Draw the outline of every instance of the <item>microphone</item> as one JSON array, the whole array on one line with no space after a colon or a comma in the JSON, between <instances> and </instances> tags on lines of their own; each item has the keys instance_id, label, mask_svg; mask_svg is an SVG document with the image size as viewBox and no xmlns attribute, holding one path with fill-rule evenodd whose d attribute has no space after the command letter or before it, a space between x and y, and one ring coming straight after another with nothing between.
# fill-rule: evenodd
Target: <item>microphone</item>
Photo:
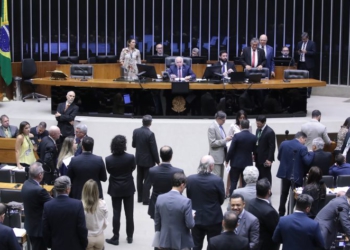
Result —
<instances>
[{"instance_id":1,"label":"microphone","mask_svg":"<svg viewBox=\"0 0 350 250\"><path fill-rule=\"evenodd\" d=\"M85 77L86 73L86 69L83 68L78 65L80 64L75 64L68 60L65 60L68 64L75 65L75 67L82 71L83 75L83 78L79 80L82 81L87 81L87 79Z\"/></svg>"},{"instance_id":2,"label":"microphone","mask_svg":"<svg viewBox=\"0 0 350 250\"><path fill-rule=\"evenodd\" d=\"M285 133L285 140L287 140L288 139L289 131L290 130L286 130Z\"/></svg>"},{"instance_id":3,"label":"microphone","mask_svg":"<svg viewBox=\"0 0 350 250\"><path fill-rule=\"evenodd\" d=\"M289 62L287 70L289 70L292 62L293 61L293 57L292 56ZM284 82L290 82L290 80L284 78L283 81Z\"/></svg>"}]
</instances>

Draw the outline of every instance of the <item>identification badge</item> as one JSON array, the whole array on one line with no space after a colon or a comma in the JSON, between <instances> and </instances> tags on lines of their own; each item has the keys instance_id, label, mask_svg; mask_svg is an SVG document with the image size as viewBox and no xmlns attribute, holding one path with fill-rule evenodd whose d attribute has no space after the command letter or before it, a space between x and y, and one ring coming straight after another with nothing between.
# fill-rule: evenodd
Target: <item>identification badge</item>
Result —
<instances>
[{"instance_id":1,"label":"identification badge","mask_svg":"<svg viewBox=\"0 0 350 250\"><path fill-rule=\"evenodd\" d=\"M30 155L31 151L31 149L27 149L29 150L26 150L25 155L28 156Z\"/></svg>"}]
</instances>

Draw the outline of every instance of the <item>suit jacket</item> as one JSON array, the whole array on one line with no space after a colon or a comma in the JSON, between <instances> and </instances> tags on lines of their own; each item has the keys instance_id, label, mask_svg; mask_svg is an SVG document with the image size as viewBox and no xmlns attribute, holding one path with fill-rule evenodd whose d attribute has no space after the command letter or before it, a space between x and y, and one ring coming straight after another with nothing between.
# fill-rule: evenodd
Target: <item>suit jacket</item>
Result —
<instances>
[{"instance_id":1,"label":"suit jacket","mask_svg":"<svg viewBox=\"0 0 350 250\"><path fill-rule=\"evenodd\" d=\"M155 206L157 199L157 197L161 194L163 194L169 192L172 188L172 180L175 173L185 173L182 169L174 167L169 163L163 163L158 166L155 166L149 169L149 173L144 185L144 190L150 190L151 186L153 186L152 191L150 202L149 201L148 213L152 219L154 218L154 214Z\"/></svg>"},{"instance_id":2,"label":"suit jacket","mask_svg":"<svg viewBox=\"0 0 350 250\"><path fill-rule=\"evenodd\" d=\"M187 65L183 65L182 68L182 78L186 77L187 76L191 76L191 78L195 79L196 77L195 73L192 71L191 67ZM175 65L171 65L167 70L167 71L169 74L169 75L173 74L177 76L175 77L178 77L178 67Z\"/></svg>"},{"instance_id":3,"label":"suit jacket","mask_svg":"<svg viewBox=\"0 0 350 250\"><path fill-rule=\"evenodd\" d=\"M56 171L56 167L58 155L58 152L57 147L54 140L49 136L47 136L42 139L41 143L40 143L37 151L41 161L43 163L43 167L47 174L48 172L52 173Z\"/></svg>"},{"instance_id":4,"label":"suit jacket","mask_svg":"<svg viewBox=\"0 0 350 250\"><path fill-rule=\"evenodd\" d=\"M16 126L10 125L9 126L11 134L11 138L16 138L18 134L18 128ZM3 126L1 124L0 129L0 138L5 138L5 134Z\"/></svg>"},{"instance_id":5,"label":"suit jacket","mask_svg":"<svg viewBox=\"0 0 350 250\"><path fill-rule=\"evenodd\" d=\"M335 240L338 229L341 228L344 233L348 236L350 236L350 222L349 218L350 208L346 196L340 196L330 201L317 215L315 219L320 225L321 233L325 243L326 248L329 249L333 241ZM338 223L335 222L335 218L339 215L339 219ZM339 207L343 208L342 212L338 212Z\"/></svg>"},{"instance_id":6,"label":"suit jacket","mask_svg":"<svg viewBox=\"0 0 350 250\"><path fill-rule=\"evenodd\" d=\"M226 147L226 139L222 137L221 132L220 134L220 129L216 123L216 121L214 121L210 126L208 129L209 152L209 156L210 155L214 158L215 164L221 164L225 161ZM225 136L226 138L226 134L225 132Z\"/></svg>"},{"instance_id":7,"label":"suit jacket","mask_svg":"<svg viewBox=\"0 0 350 250\"><path fill-rule=\"evenodd\" d=\"M213 174L209 173L202 174L196 174L188 176L187 181L187 197L191 199L193 209L196 210L196 214L195 219L196 225L213 225L222 222L223 216L221 206L225 200L225 196L224 185L223 180L219 177ZM207 184L210 183L210 185Z\"/></svg>"},{"instance_id":8,"label":"suit jacket","mask_svg":"<svg viewBox=\"0 0 350 250\"><path fill-rule=\"evenodd\" d=\"M20 250L22 249L14 233L13 229L7 226L0 223L0 249L7 250Z\"/></svg>"},{"instance_id":9,"label":"suit jacket","mask_svg":"<svg viewBox=\"0 0 350 250\"><path fill-rule=\"evenodd\" d=\"M265 67L268 68L269 68L270 72L271 75L271 72L275 72L274 54L273 46L272 48L270 45L266 45L266 51L265 55L266 61Z\"/></svg>"},{"instance_id":10,"label":"suit jacket","mask_svg":"<svg viewBox=\"0 0 350 250\"><path fill-rule=\"evenodd\" d=\"M42 217L44 205L47 201L51 200L51 198L47 191L40 186L36 181L30 178L24 182L23 186L21 190L21 194L23 202L25 218L24 224L24 228L26 229L28 235L34 237L42 237Z\"/></svg>"},{"instance_id":11,"label":"suit jacket","mask_svg":"<svg viewBox=\"0 0 350 250\"><path fill-rule=\"evenodd\" d=\"M350 131L346 134L341 150L342 154L343 153L346 147L348 141L350 137ZM346 157L346 162L349 163L350 163L350 150L348 150Z\"/></svg>"},{"instance_id":12,"label":"suit jacket","mask_svg":"<svg viewBox=\"0 0 350 250\"><path fill-rule=\"evenodd\" d=\"M309 40L308 40L306 48L307 53L305 55L305 64L307 69L313 69L315 66L314 55L315 57L316 51L316 45L313 41ZM302 49L303 42L301 41L299 41L297 47L297 52ZM300 61L300 55L298 54L296 54L296 61Z\"/></svg>"},{"instance_id":13,"label":"suit jacket","mask_svg":"<svg viewBox=\"0 0 350 250\"><path fill-rule=\"evenodd\" d=\"M312 120L306 123L301 126L301 131L305 133L307 136L305 146L307 146L308 150L312 150L312 142L314 138L320 137L324 140L325 144L329 144L331 141L327 133L327 129L326 126L319 122L315 119L312 119Z\"/></svg>"},{"instance_id":14,"label":"suit jacket","mask_svg":"<svg viewBox=\"0 0 350 250\"><path fill-rule=\"evenodd\" d=\"M290 179L293 172L293 166L294 168L294 180L297 185L302 186L303 182L303 178L306 174L308 167L312 161L314 156L314 152L308 152L308 149L303 145L296 139L291 139L293 140L284 141L281 143L278 154L278 160L280 161L280 165L277 173L277 177L283 179Z\"/></svg>"},{"instance_id":15,"label":"suit jacket","mask_svg":"<svg viewBox=\"0 0 350 250\"><path fill-rule=\"evenodd\" d=\"M133 195L135 192L135 187L134 180L132 174L136 167L135 159L134 155L125 152L121 155L117 155L113 154L105 158L107 172L110 174L109 179L108 194L112 197L127 197Z\"/></svg>"},{"instance_id":16,"label":"suit jacket","mask_svg":"<svg viewBox=\"0 0 350 250\"><path fill-rule=\"evenodd\" d=\"M262 164L267 160L271 161L272 163L274 160L274 156L276 144L276 140L275 133L267 124L266 127L262 130L261 135L259 139L258 146L256 147L255 162L258 164ZM258 128L256 131L256 136L258 136Z\"/></svg>"},{"instance_id":17,"label":"suit jacket","mask_svg":"<svg viewBox=\"0 0 350 250\"><path fill-rule=\"evenodd\" d=\"M272 239L274 242L283 244L283 250L303 250L307 249L310 250L315 249L319 249L316 247L324 247L324 242L323 238L321 234L319 223L311 219L304 213L296 212L287 216L281 217L279 222L276 228Z\"/></svg>"},{"instance_id":18,"label":"suit jacket","mask_svg":"<svg viewBox=\"0 0 350 250\"><path fill-rule=\"evenodd\" d=\"M88 242L87 236L88 232L86 227L85 216L82 202L79 200L72 199L65 195L59 195L58 197L44 204L43 221L43 237L47 247L53 250L59 250L63 249L70 250L86 249Z\"/></svg>"},{"instance_id":19,"label":"suit jacket","mask_svg":"<svg viewBox=\"0 0 350 250\"><path fill-rule=\"evenodd\" d=\"M227 72L230 68L231 69L235 72L237 72L235 65L233 62L228 61L226 62L226 66ZM213 66L222 66L221 61L217 61L219 62L214 63Z\"/></svg>"},{"instance_id":20,"label":"suit jacket","mask_svg":"<svg viewBox=\"0 0 350 250\"><path fill-rule=\"evenodd\" d=\"M245 209L249 211L248 208L249 208L249 204L252 199L255 199L256 195L256 183L250 183L245 185L247 186L243 186L245 187L235 189L232 194L240 194L244 197L245 205ZM231 208L230 203L228 203L228 209L226 210L230 210Z\"/></svg>"},{"instance_id":21,"label":"suit jacket","mask_svg":"<svg viewBox=\"0 0 350 250\"><path fill-rule=\"evenodd\" d=\"M34 135L34 137L41 141L43 138L49 135L48 131L46 129L42 134L38 134L37 131L37 125L36 127L32 127L30 130L30 133Z\"/></svg>"},{"instance_id":22,"label":"suit jacket","mask_svg":"<svg viewBox=\"0 0 350 250\"><path fill-rule=\"evenodd\" d=\"M232 140L229 150L226 157L226 162L230 162L230 166L234 168L238 168L243 169L247 166L251 166L253 165L252 154L255 153L256 145L256 136L250 133L248 129L244 130L243 130L239 133L235 134L235 135Z\"/></svg>"},{"instance_id":23,"label":"suit jacket","mask_svg":"<svg viewBox=\"0 0 350 250\"><path fill-rule=\"evenodd\" d=\"M208 240L208 245L207 250L224 250L222 249L229 250L249 250L249 243L247 238L237 235L232 231L227 231L225 232L224 232L219 235L213 237Z\"/></svg>"},{"instance_id":24,"label":"suit jacket","mask_svg":"<svg viewBox=\"0 0 350 250\"><path fill-rule=\"evenodd\" d=\"M62 115L58 117L56 117L57 122L58 122L57 126L61 129L61 134L65 137L70 136L74 136L74 126L69 123L74 120L79 110L79 107L73 103L68 107L66 111L65 110L66 106L66 102L64 102L58 104L57 111Z\"/></svg>"},{"instance_id":25,"label":"suit jacket","mask_svg":"<svg viewBox=\"0 0 350 250\"><path fill-rule=\"evenodd\" d=\"M342 165L338 166L339 165L334 165L329 168L329 175L333 175L335 177L342 175L350 175L350 164L348 163L343 163Z\"/></svg>"},{"instance_id":26,"label":"suit jacket","mask_svg":"<svg viewBox=\"0 0 350 250\"><path fill-rule=\"evenodd\" d=\"M99 197L103 199L103 193L102 188L101 181L105 182L107 179L106 168L102 157L93 154L89 152L84 152L80 155L72 158L68 167L67 177L68 175L71 180L72 186L71 190L70 197L81 200L83 186L87 180L92 179L96 181L99 189Z\"/></svg>"},{"instance_id":27,"label":"suit jacket","mask_svg":"<svg viewBox=\"0 0 350 250\"><path fill-rule=\"evenodd\" d=\"M244 69L246 65L247 65L251 66L252 62L251 60L252 58L251 51L251 47L247 47L243 49L243 52L240 58L241 63ZM260 65L264 67L265 67L266 63L266 57L263 49L257 48L258 58L258 66Z\"/></svg>"},{"instance_id":28,"label":"suit jacket","mask_svg":"<svg viewBox=\"0 0 350 250\"><path fill-rule=\"evenodd\" d=\"M332 157L332 153L323 151L324 150L320 149L315 151L314 152L314 158L310 165L310 167L314 166L318 166L322 171L322 174L327 176L331 165Z\"/></svg>"},{"instance_id":29,"label":"suit jacket","mask_svg":"<svg viewBox=\"0 0 350 250\"><path fill-rule=\"evenodd\" d=\"M239 220L239 224L237 228L237 232L236 234L244 237L248 239L250 247L250 249L258 249L259 239L259 220L252 214L244 209L242 212L243 214L241 218Z\"/></svg>"},{"instance_id":30,"label":"suit jacket","mask_svg":"<svg viewBox=\"0 0 350 250\"><path fill-rule=\"evenodd\" d=\"M279 221L279 215L276 210L272 206L272 205L263 200L255 198L250 201L248 211L258 218L260 226L260 230L259 232L260 236L259 241L259 249L264 250L279 250L279 244L272 241L272 237L276 227Z\"/></svg>"},{"instance_id":31,"label":"suit jacket","mask_svg":"<svg viewBox=\"0 0 350 250\"><path fill-rule=\"evenodd\" d=\"M154 164L159 164L159 157L158 152L157 145L154 133L148 128L148 127L144 126L142 127L134 130L133 133L132 143L132 147L136 148L136 165L144 167L151 167L156 165Z\"/></svg>"},{"instance_id":32,"label":"suit jacket","mask_svg":"<svg viewBox=\"0 0 350 250\"><path fill-rule=\"evenodd\" d=\"M155 208L155 215L154 219L155 225L155 231L160 233L160 247L164 248L177 249L192 248L194 245L192 237L190 230L194 227L195 223L193 218L191 200L182 195L176 191L169 191L168 193L162 194L158 196Z\"/></svg>"}]
</instances>

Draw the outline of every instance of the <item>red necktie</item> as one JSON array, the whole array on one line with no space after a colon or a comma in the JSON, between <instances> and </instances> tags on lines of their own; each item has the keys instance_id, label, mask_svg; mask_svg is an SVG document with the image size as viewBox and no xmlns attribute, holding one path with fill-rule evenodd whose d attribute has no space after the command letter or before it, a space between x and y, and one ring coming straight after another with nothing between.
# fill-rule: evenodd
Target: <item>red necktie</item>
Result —
<instances>
[{"instance_id":1,"label":"red necktie","mask_svg":"<svg viewBox=\"0 0 350 250\"><path fill-rule=\"evenodd\" d=\"M255 67L255 50L253 50L252 59L252 67Z\"/></svg>"},{"instance_id":2,"label":"red necktie","mask_svg":"<svg viewBox=\"0 0 350 250\"><path fill-rule=\"evenodd\" d=\"M70 105L68 104L66 104L66 106L64 110L65 112L67 110Z\"/></svg>"}]
</instances>

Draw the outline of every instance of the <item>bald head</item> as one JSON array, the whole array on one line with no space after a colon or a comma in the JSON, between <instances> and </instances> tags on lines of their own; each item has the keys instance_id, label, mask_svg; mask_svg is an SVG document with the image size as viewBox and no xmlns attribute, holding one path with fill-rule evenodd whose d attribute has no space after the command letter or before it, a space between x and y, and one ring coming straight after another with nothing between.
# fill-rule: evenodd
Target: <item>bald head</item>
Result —
<instances>
[{"instance_id":1,"label":"bald head","mask_svg":"<svg viewBox=\"0 0 350 250\"><path fill-rule=\"evenodd\" d=\"M265 46L268 40L267 36L264 34L262 34L259 39L259 42L261 46Z\"/></svg>"},{"instance_id":2,"label":"bald head","mask_svg":"<svg viewBox=\"0 0 350 250\"><path fill-rule=\"evenodd\" d=\"M49 135L55 140L59 139L61 133L59 128L56 126L51 126L49 129Z\"/></svg>"},{"instance_id":3,"label":"bald head","mask_svg":"<svg viewBox=\"0 0 350 250\"><path fill-rule=\"evenodd\" d=\"M206 155L202 157L198 168L198 172L199 174L204 173L208 173L212 172L212 171L214 167L214 160L212 156L210 155Z\"/></svg>"},{"instance_id":4,"label":"bald head","mask_svg":"<svg viewBox=\"0 0 350 250\"><path fill-rule=\"evenodd\" d=\"M74 102L75 96L75 92L73 91L69 91L66 96L67 100L68 103L71 104Z\"/></svg>"},{"instance_id":5,"label":"bald head","mask_svg":"<svg viewBox=\"0 0 350 250\"><path fill-rule=\"evenodd\" d=\"M176 57L175 59L175 63L177 67L182 67L183 65L183 58L181 57Z\"/></svg>"}]
</instances>

